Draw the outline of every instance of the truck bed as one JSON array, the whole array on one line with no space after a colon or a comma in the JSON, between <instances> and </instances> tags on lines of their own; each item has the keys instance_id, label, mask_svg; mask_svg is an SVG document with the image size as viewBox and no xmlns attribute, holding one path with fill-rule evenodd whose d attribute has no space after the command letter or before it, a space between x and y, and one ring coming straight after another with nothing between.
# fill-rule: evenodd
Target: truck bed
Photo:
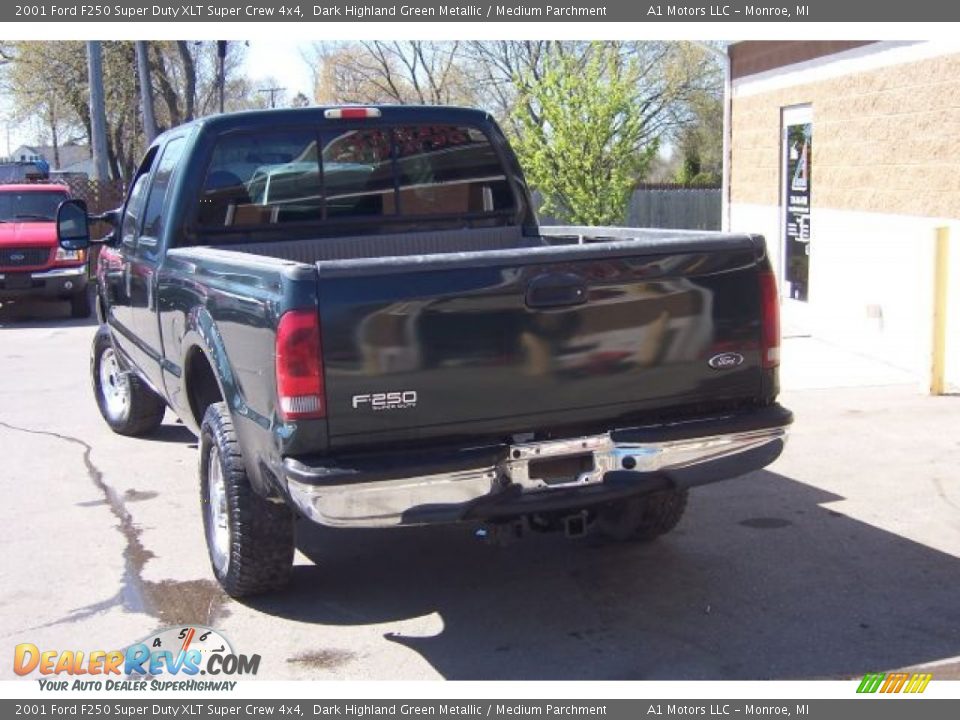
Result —
<instances>
[{"instance_id":1,"label":"truck bed","mask_svg":"<svg viewBox=\"0 0 960 720\"><path fill-rule=\"evenodd\" d=\"M525 235L521 226L467 228L384 234L258 242L242 242L221 246L222 249L309 264L322 261L408 257L422 255L454 255L460 253L483 252L605 243L634 242L650 247L673 243L686 244L704 241L713 246L722 246L737 238L741 240L751 236L726 234L715 232L612 227L540 226L536 235Z\"/></svg>"},{"instance_id":2,"label":"truck bed","mask_svg":"<svg viewBox=\"0 0 960 720\"><path fill-rule=\"evenodd\" d=\"M725 408L757 402L765 392L761 363L759 269L765 258L764 242L757 236L622 228L544 227L536 237L524 237L517 227L232 245L212 251L221 257L245 253L315 266L327 394L330 450L399 443L453 441L460 437L562 434L564 427L627 426L687 409ZM742 358L735 367L715 369L708 363L714 355L732 351Z\"/></svg>"}]
</instances>

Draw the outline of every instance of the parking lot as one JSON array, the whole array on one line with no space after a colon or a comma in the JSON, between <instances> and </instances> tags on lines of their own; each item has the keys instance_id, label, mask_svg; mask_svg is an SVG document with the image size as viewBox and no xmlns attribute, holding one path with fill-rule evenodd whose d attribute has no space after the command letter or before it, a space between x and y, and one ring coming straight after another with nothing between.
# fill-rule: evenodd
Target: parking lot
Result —
<instances>
[{"instance_id":1,"label":"parking lot","mask_svg":"<svg viewBox=\"0 0 960 720\"><path fill-rule=\"evenodd\" d=\"M331 531L300 525L294 582L286 594L241 603L224 597L211 580L200 520L194 437L169 415L159 434L147 440L114 436L101 420L90 392L87 357L95 325L66 319L66 306L0 306L0 436L4 502L0 508L0 533L7 558L0 568L0 625L8 652L20 641L57 649L121 648L163 627L194 622L219 628L238 652L261 654L260 679L786 679L849 678L868 672L928 665L935 678L960 678L960 397L925 397L918 382L896 370L804 337L785 340L782 402L796 412L795 430L783 457L766 471L693 491L689 511L675 532L651 544L614 544L594 538L573 542L557 536L535 536L503 549L484 545L465 527L377 531ZM0 678L13 677L11 665L3 663Z\"/></svg>"}]
</instances>

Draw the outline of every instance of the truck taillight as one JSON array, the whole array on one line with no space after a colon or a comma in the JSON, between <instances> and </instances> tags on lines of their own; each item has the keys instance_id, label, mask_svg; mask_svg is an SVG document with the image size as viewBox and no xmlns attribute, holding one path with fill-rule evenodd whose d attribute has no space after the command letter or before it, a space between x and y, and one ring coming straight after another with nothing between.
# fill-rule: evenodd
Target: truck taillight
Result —
<instances>
[{"instance_id":1,"label":"truck taillight","mask_svg":"<svg viewBox=\"0 0 960 720\"><path fill-rule=\"evenodd\" d=\"M345 108L332 108L324 110L324 117L327 119L358 119L377 118L381 117L381 112L379 108L357 107L347 107Z\"/></svg>"},{"instance_id":2,"label":"truck taillight","mask_svg":"<svg viewBox=\"0 0 960 720\"><path fill-rule=\"evenodd\" d=\"M320 328L317 310L289 310L281 316L276 335L276 378L280 415L286 420L325 418L326 413Z\"/></svg>"},{"instance_id":3,"label":"truck taillight","mask_svg":"<svg viewBox=\"0 0 960 720\"><path fill-rule=\"evenodd\" d=\"M764 271L759 274L762 317L761 367L768 368L778 367L780 360L780 325L779 298L775 276L772 271Z\"/></svg>"}]
</instances>

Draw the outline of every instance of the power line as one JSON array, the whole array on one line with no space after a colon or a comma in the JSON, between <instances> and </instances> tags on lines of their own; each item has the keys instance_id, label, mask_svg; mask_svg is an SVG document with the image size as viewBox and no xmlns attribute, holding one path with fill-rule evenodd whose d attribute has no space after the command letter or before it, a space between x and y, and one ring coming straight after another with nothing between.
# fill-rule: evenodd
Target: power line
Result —
<instances>
[{"instance_id":1,"label":"power line","mask_svg":"<svg viewBox=\"0 0 960 720\"><path fill-rule=\"evenodd\" d=\"M270 107L275 109L276 105L275 102L277 94L286 90L286 87L272 87L258 90L259 93L270 93Z\"/></svg>"}]
</instances>

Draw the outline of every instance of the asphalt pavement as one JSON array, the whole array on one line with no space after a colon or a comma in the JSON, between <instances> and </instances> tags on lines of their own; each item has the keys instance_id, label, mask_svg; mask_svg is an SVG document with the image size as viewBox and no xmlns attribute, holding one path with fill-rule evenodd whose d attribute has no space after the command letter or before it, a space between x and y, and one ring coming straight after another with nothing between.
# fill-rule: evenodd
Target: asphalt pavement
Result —
<instances>
[{"instance_id":1,"label":"asphalt pavement","mask_svg":"<svg viewBox=\"0 0 960 720\"><path fill-rule=\"evenodd\" d=\"M687 514L673 533L651 544L616 544L593 538L572 542L557 536L534 536L502 549L475 540L469 527L365 531L324 530L301 523L293 585L281 595L240 602L222 596L210 574L200 519L195 438L169 413L161 430L148 440L117 437L101 421L91 393L87 366L94 324L69 320L66 305L0 306L0 456L3 464L0 536L6 556L0 567L0 647L29 641L43 648L106 649L125 646L170 625L200 624L219 628L239 652L261 654L260 679L812 679L857 677L865 673L928 665L935 678L960 678L960 397L927 398L915 377L806 337L785 340L782 402L796 412L796 426L784 455L766 471L693 491ZM0 679L13 678L12 665L0 662Z\"/></svg>"}]
</instances>

